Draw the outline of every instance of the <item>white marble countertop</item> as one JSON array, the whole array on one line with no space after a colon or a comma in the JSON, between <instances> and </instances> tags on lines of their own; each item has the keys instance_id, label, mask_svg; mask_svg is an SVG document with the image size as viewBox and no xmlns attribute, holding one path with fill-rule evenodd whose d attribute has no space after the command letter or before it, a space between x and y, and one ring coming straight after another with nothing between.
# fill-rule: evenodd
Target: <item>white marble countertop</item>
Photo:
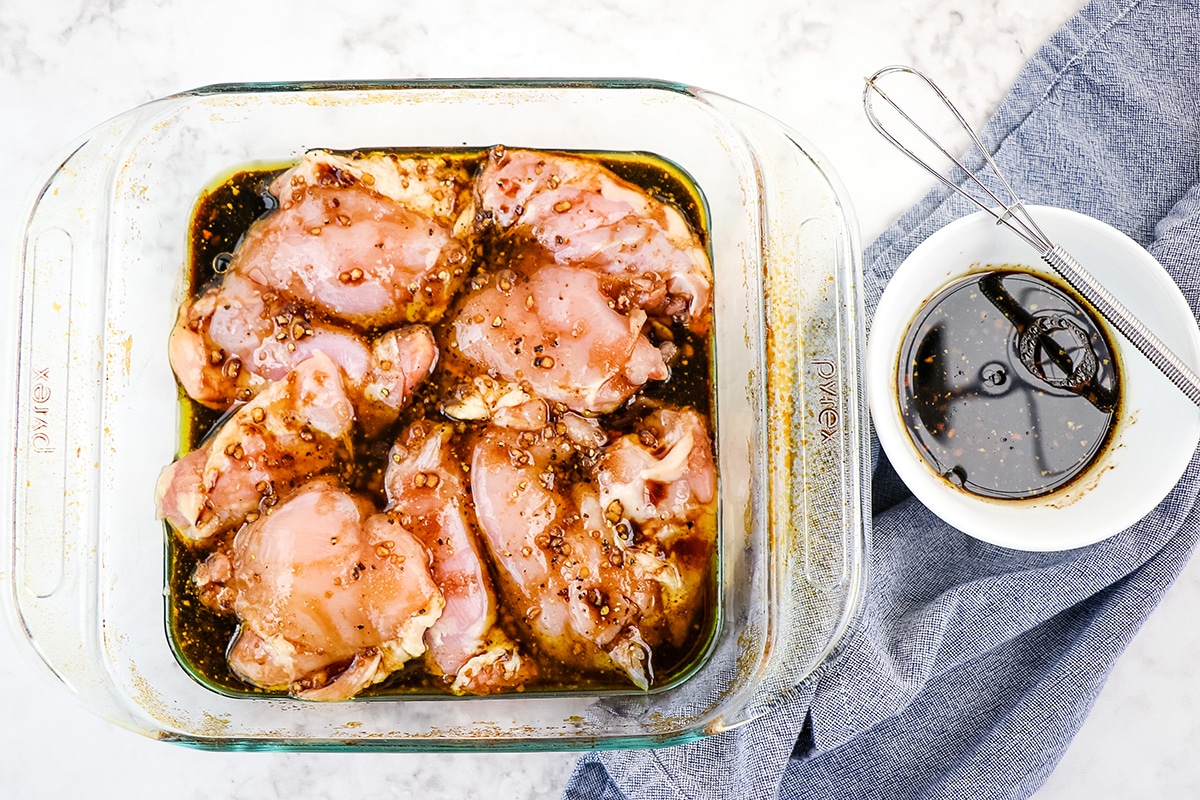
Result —
<instances>
[{"instance_id":1,"label":"white marble countertop","mask_svg":"<svg viewBox=\"0 0 1200 800\"><path fill-rule=\"evenodd\" d=\"M863 242L869 242L931 184L871 131L860 110L861 80L888 63L912 63L936 75L976 125L986 120L1023 63L1052 32L1082 5L1082 0L1016 0L981 4L968 0L798 0L663 2L612 0L588 5L547 1L501 4L460 0L396 3L377 0L332 5L309 0L277 5L231 0L184 4L152 0L57 0L45 3L0 3L0 94L4 108L0 136L11 191L0 195L0 249L7 265L17 252L26 192L46 177L62 148L94 124L154 97L210 83L237 81L434 77L656 77L703 86L759 107L804 133L838 169L858 210ZM83 712L19 647L12 625L0 629L0 794L14 800L47 796L146 798L315 798L368 795L433 800L479 795L521 798L558 797L573 764L572 754L347 754L203 753L143 739ZM1143 798L1199 796L1200 686L1189 668L1200 661L1200 633L1191 612L1200 602L1200 562L1193 562L1117 665L1093 713L1038 798L1044 800L1103 797Z\"/></svg>"}]
</instances>

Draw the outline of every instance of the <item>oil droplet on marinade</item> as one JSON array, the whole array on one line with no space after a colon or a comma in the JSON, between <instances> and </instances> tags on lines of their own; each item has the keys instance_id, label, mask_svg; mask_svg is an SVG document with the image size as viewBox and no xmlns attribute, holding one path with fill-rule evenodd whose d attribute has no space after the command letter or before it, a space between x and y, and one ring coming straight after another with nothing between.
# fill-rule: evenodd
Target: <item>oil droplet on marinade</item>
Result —
<instances>
[{"instance_id":1,"label":"oil droplet on marinade","mask_svg":"<svg viewBox=\"0 0 1200 800\"><path fill-rule=\"evenodd\" d=\"M902 343L898 368L901 408L911 439L931 467L953 485L973 494L1000 499L1023 499L1047 494L1063 487L1083 473L1108 442L1119 405L1119 375L1113 348L1082 302L1064 289L1029 273L1009 268L973 274L945 288L920 311Z\"/></svg>"}]
</instances>

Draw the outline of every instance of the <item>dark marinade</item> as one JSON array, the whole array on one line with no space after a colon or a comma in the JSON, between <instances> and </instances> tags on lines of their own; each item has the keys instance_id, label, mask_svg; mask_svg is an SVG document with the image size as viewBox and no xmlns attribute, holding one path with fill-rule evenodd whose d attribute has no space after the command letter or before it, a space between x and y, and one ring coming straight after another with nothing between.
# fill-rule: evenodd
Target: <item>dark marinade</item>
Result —
<instances>
[{"instance_id":1,"label":"dark marinade","mask_svg":"<svg viewBox=\"0 0 1200 800\"><path fill-rule=\"evenodd\" d=\"M204 604L191 577L210 549L195 547L174 534L166 522L166 618L170 643L180 664L199 682L221 693L236 696L288 696L285 691L260 689L240 679L229 667L226 654L239 624L234 615L215 611ZM291 163L238 169L215 183L200 196L193 210L188 235L190 297L196 297L219 279L239 242L251 224L278 206L268 187ZM715 431L711 336L698 336L677 325L670 333L679 348L668 381L647 383L625 407L605 416L605 428L618 436L632 429L643 401L694 407ZM701 191L682 170L657 156L638 153L571 153L592 159L657 200L677 208L707 249L709 236L707 210ZM339 474L350 489L364 494L383 507L383 463L396 434L420 418L442 418L439 406L455 376L453 370L439 368L415 391L413 400L390 431L370 442L356 436L355 450L368 456L341 468ZM718 558L714 555L690 637L681 648L665 643L656 646L653 690L675 685L699 668L715 636L719 612L717 585ZM633 689L621 675L584 675L575 667L558 665L538 651L536 644L523 635L501 599L497 604L497 621L537 663L540 676L520 690L526 694L569 692L619 692ZM382 682L359 693L360 698L435 695L453 696L440 677L426 673L422 658L416 658ZM179 456L196 449L232 413L215 411L192 399L180 388ZM488 149L434 150L380 148L352 151L356 154L386 153L404 157L438 157L473 175L488 156ZM449 314L439 323L431 324L445 360L451 353L444 345L453 314ZM476 268L484 268L504 256L499 243L489 240ZM495 566L487 563L496 584ZM468 457L460 440L464 461ZM466 425L455 423L461 433Z\"/></svg>"},{"instance_id":2,"label":"dark marinade","mask_svg":"<svg viewBox=\"0 0 1200 800\"><path fill-rule=\"evenodd\" d=\"M1082 476L1108 442L1120 405L1120 374L1114 348L1086 304L1069 289L1024 271L1007 267L973 274L953 283L928 302L911 325L900 350L898 373L901 409L912 441L932 468L949 482L973 494L1006 501L1042 496L1063 488Z\"/></svg>"}]
</instances>

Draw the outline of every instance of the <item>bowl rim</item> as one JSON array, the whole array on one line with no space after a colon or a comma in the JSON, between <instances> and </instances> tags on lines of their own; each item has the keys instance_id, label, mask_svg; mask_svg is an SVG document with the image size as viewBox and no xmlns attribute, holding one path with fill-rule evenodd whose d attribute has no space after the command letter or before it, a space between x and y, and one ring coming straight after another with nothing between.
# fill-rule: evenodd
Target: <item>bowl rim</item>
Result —
<instances>
[{"instance_id":1,"label":"bowl rim","mask_svg":"<svg viewBox=\"0 0 1200 800\"><path fill-rule=\"evenodd\" d=\"M973 255L992 246L1000 255L1022 247L1028 256L1018 261L1022 269L1056 278L1055 273L1015 236L1000 227L989 212L979 211L941 227L913 250L892 276L876 308L868 337L865 380L873 430L894 469L913 494L939 518L974 538L1009 549L1044 552L1062 551L1089 545L1117 534L1153 510L1178 482L1200 441L1200 411L1168 383L1147 360L1104 320L1097 319L1117 349L1123 384L1121 405L1110 443L1087 470L1066 487L1040 497L1018 500L986 498L957 489L935 472L916 449L901 418L897 385L897 361L904 336L921 309L943 288L966 275L1002 264L1014 265L1007 255L984 262ZM1147 293L1136 304L1153 306L1154 318L1141 309L1141 318L1157 326L1167 322L1176 326L1170 344L1193 369L1200 360L1200 333L1191 310L1174 280L1150 253L1118 229L1080 213L1056 207L1027 206L1033 217L1057 239L1084 236L1103 242L1130 273L1135 273ZM1179 425L1178 436L1151 442L1133 432L1139 417L1148 418L1147 400L1166 409ZM1136 468L1150 489L1138 496L1111 488ZM1089 264L1102 282L1113 269L1095 259ZM1158 469L1146 471L1143 451L1152 449Z\"/></svg>"}]
</instances>

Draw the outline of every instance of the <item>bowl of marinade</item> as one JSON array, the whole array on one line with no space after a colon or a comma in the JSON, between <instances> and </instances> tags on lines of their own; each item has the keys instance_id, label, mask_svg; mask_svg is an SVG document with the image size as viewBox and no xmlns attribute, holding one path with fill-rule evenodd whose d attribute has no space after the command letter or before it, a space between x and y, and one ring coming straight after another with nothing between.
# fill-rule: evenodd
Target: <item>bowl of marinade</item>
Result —
<instances>
[{"instance_id":1,"label":"bowl of marinade","mask_svg":"<svg viewBox=\"0 0 1200 800\"><path fill-rule=\"evenodd\" d=\"M1083 547L1117 534L1151 512L1179 480L1200 440L1200 411L1030 248L983 211L947 225L918 246L892 277L873 318L867 360L867 382L872 421L887 457L913 494L946 522L986 542L1019 550L1054 551ZM1034 219L1193 369L1200 363L1200 334L1189 306L1170 276L1144 248L1109 225L1063 208L1030 207Z\"/></svg>"},{"instance_id":2,"label":"bowl of marinade","mask_svg":"<svg viewBox=\"0 0 1200 800\"><path fill-rule=\"evenodd\" d=\"M4 546L14 568L5 598L37 658L95 713L150 736L197 747L253 749L548 749L663 745L721 732L767 713L829 655L860 608L869 524L859 245L852 212L834 172L801 136L745 105L692 87L645 81L214 85L153 102L106 122L73 145L32 204L22 254L14 474Z\"/></svg>"}]
</instances>

